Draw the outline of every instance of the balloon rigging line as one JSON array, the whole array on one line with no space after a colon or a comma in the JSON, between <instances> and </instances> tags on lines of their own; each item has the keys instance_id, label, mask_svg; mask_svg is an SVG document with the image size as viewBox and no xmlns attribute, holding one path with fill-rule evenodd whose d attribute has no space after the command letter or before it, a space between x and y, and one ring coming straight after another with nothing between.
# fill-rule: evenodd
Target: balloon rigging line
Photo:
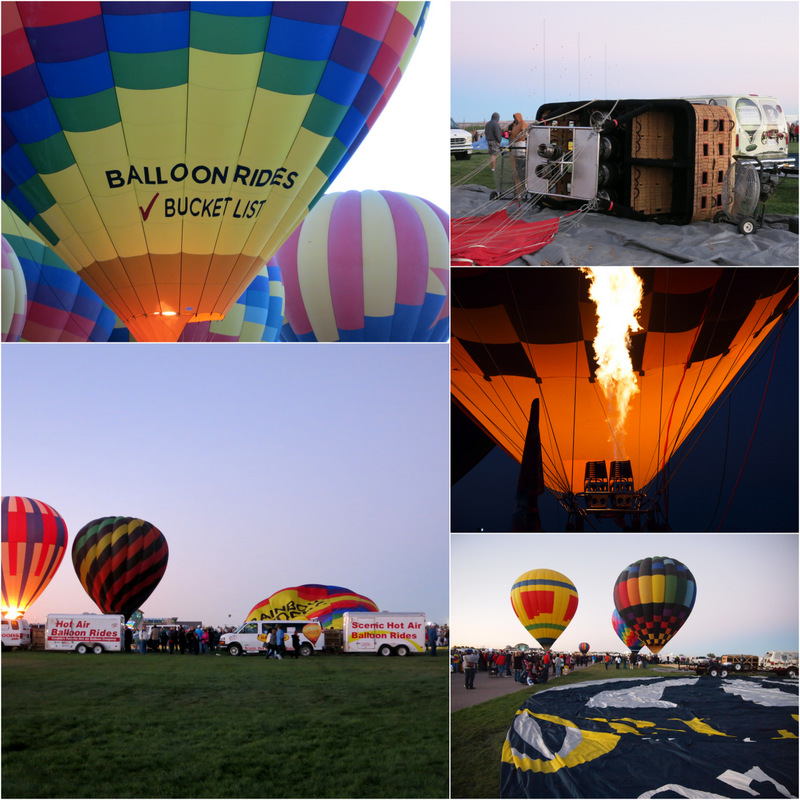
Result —
<instances>
[{"instance_id":1,"label":"balloon rigging line","mask_svg":"<svg viewBox=\"0 0 800 800\"><path fill-rule=\"evenodd\" d=\"M785 317L783 315L779 325L778 334L768 375L766 384L756 420L753 429L746 453L729 500L722 518L716 532L720 531L735 495L748 458L764 406L774 366L783 325Z\"/></svg>"}]
</instances>

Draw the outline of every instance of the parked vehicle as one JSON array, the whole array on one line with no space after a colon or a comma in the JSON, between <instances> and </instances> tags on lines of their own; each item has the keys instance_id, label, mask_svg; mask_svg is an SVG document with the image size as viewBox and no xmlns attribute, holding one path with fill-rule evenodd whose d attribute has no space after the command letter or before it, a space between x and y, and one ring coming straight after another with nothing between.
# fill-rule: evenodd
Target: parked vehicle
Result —
<instances>
[{"instance_id":1,"label":"parked vehicle","mask_svg":"<svg viewBox=\"0 0 800 800\"><path fill-rule=\"evenodd\" d=\"M451 117L451 154L458 160L465 160L470 159L473 151L472 140L472 136L469 132L458 127L454 120Z\"/></svg>"},{"instance_id":2,"label":"parked vehicle","mask_svg":"<svg viewBox=\"0 0 800 800\"><path fill-rule=\"evenodd\" d=\"M31 634L30 627L27 621L23 619L2 619L2 650L9 648L16 648L29 649L31 646Z\"/></svg>"},{"instance_id":3,"label":"parked vehicle","mask_svg":"<svg viewBox=\"0 0 800 800\"><path fill-rule=\"evenodd\" d=\"M278 628L278 635L283 637L286 652L293 653L291 637L297 628L300 635L300 643L299 654L305 657L323 649L325 645L324 630L320 629L317 621L305 619L293 619L291 620L263 620L246 622L233 632L222 634L218 646L221 653L226 651L233 656L248 654L263 654L266 650L269 631L274 628ZM303 628L308 625L314 625L305 634Z\"/></svg>"},{"instance_id":4,"label":"parked vehicle","mask_svg":"<svg viewBox=\"0 0 800 800\"><path fill-rule=\"evenodd\" d=\"M56 651L73 651L80 654L91 652L97 654L105 652L121 652L124 648L125 619L123 615L103 614L52 614L47 616L45 632L45 650Z\"/></svg>"},{"instance_id":5,"label":"parked vehicle","mask_svg":"<svg viewBox=\"0 0 800 800\"><path fill-rule=\"evenodd\" d=\"M700 663L695 666L695 670L696 674L708 674L712 676L726 677L729 674L758 671L759 667L759 657L754 655L748 655L739 654L735 655L724 655L718 658L710 659L705 663Z\"/></svg>"},{"instance_id":6,"label":"parked vehicle","mask_svg":"<svg viewBox=\"0 0 800 800\"><path fill-rule=\"evenodd\" d=\"M798 651L768 651L761 660L761 668L776 674L794 678L798 676Z\"/></svg>"},{"instance_id":7,"label":"parked vehicle","mask_svg":"<svg viewBox=\"0 0 800 800\"><path fill-rule=\"evenodd\" d=\"M344 644L345 652L377 653L382 656L405 656L412 652L425 652L425 614L420 612L397 613L387 612L345 612L343 616Z\"/></svg>"}]
</instances>

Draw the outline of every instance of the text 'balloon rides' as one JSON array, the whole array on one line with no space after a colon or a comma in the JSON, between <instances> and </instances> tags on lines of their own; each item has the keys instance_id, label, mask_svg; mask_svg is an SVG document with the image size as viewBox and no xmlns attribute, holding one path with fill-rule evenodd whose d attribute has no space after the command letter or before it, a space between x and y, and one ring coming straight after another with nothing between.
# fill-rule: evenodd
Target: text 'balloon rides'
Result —
<instances>
[{"instance_id":1,"label":"text 'balloon rides'","mask_svg":"<svg viewBox=\"0 0 800 800\"><path fill-rule=\"evenodd\" d=\"M220 319L307 212L374 122L374 114L391 94L424 25L429 4L421 2L29 3L3 2L3 197L114 310L138 341L175 341L188 320Z\"/></svg>"},{"instance_id":2,"label":"text 'balloon rides'","mask_svg":"<svg viewBox=\"0 0 800 800\"><path fill-rule=\"evenodd\" d=\"M629 649L632 654L636 655L644 645L638 638L631 628L627 626L617 610L612 611L612 627L619 638Z\"/></svg>"},{"instance_id":3,"label":"text 'balloon rides'","mask_svg":"<svg viewBox=\"0 0 800 800\"><path fill-rule=\"evenodd\" d=\"M138 518L124 517L104 517L90 522L77 533L72 546L72 559L76 574L88 595L104 613L123 614L127 620L149 597L165 573L169 555L167 542L162 532L150 523Z\"/></svg>"},{"instance_id":4,"label":"text 'balloon rides'","mask_svg":"<svg viewBox=\"0 0 800 800\"><path fill-rule=\"evenodd\" d=\"M247 615L247 620L285 620L299 618L314 620L324 628L342 629L343 625L342 615L347 611L364 611L377 612L379 607L370 599L343 587L314 584L308 584L281 589L255 605Z\"/></svg>"},{"instance_id":5,"label":"text 'balloon rides'","mask_svg":"<svg viewBox=\"0 0 800 800\"><path fill-rule=\"evenodd\" d=\"M448 217L441 209L421 198L388 191L352 191L325 195L277 253L286 291L286 323L283 336L288 341L445 341L449 335L449 258Z\"/></svg>"},{"instance_id":6,"label":"text 'balloon rides'","mask_svg":"<svg viewBox=\"0 0 800 800\"><path fill-rule=\"evenodd\" d=\"M2 500L2 616L12 618L21 617L47 586L59 567L66 551L68 537L65 521L51 506L31 498L16 496L4 496Z\"/></svg>"},{"instance_id":7,"label":"text 'balloon rides'","mask_svg":"<svg viewBox=\"0 0 800 800\"><path fill-rule=\"evenodd\" d=\"M643 644L656 654L670 641L686 621L692 610L696 599L696 580L687 566L674 559L660 556L642 559L631 564L620 573L614 587L614 604L623 621Z\"/></svg>"},{"instance_id":8,"label":"text 'balloon rides'","mask_svg":"<svg viewBox=\"0 0 800 800\"><path fill-rule=\"evenodd\" d=\"M511 600L513 608L520 622L545 650L549 650L573 618L578 608L578 591L568 577L554 570L544 569L535 569L525 573L516 580L511 590Z\"/></svg>"}]
</instances>

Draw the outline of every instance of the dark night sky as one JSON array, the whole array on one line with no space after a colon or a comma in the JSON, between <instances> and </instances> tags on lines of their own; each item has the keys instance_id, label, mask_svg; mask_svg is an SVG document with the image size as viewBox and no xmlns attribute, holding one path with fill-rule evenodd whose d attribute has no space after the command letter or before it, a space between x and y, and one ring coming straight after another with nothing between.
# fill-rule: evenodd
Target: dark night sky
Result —
<instances>
[{"instance_id":1,"label":"dark night sky","mask_svg":"<svg viewBox=\"0 0 800 800\"><path fill-rule=\"evenodd\" d=\"M798 312L795 304L785 321L763 410L746 466L721 530L751 532L798 532ZM695 434L719 407L718 414L670 482L668 512L670 530L694 532L717 531L744 459L767 382L777 329L770 334L767 352L755 366L751 360L744 370L749 373L733 391L726 461L725 454L728 423L728 401L719 399L696 429ZM480 463L452 487L451 525L454 532L510 530L519 465L496 446ZM548 490L538 501L544 531L564 531L568 516ZM619 527L611 520L593 520L598 531L619 531ZM674 454L671 464L679 464L693 436ZM721 483L721 496L715 513Z\"/></svg>"}]
</instances>

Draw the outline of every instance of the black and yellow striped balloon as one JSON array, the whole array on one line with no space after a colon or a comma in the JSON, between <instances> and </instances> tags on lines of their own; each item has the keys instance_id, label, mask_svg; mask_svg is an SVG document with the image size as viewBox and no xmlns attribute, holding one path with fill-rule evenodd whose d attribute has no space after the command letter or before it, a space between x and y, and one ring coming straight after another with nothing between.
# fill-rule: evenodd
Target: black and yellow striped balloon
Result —
<instances>
[{"instance_id":1,"label":"black and yellow striped balloon","mask_svg":"<svg viewBox=\"0 0 800 800\"><path fill-rule=\"evenodd\" d=\"M106 517L94 520L83 527L75 537L72 550L72 560L77 576L87 593L103 613L123 614L126 619L147 600L165 573L169 555L167 541L159 529L142 519L127 517Z\"/></svg>"}]
</instances>

